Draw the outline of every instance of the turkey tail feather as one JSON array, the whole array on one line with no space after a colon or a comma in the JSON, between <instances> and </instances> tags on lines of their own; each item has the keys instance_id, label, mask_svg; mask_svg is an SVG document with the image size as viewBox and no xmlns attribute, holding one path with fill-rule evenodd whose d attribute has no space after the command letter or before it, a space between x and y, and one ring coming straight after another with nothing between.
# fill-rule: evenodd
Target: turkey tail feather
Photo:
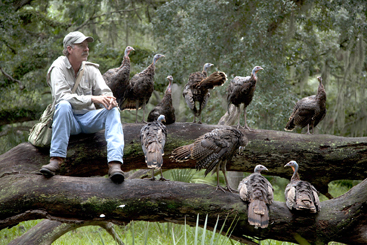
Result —
<instances>
[{"instance_id":1,"label":"turkey tail feather","mask_svg":"<svg viewBox=\"0 0 367 245\"><path fill-rule=\"evenodd\" d=\"M155 143L150 144L147 151L146 156L146 161L148 168L154 168L159 170L162 166L163 162L162 151L157 143L153 142Z\"/></svg>"},{"instance_id":2,"label":"turkey tail feather","mask_svg":"<svg viewBox=\"0 0 367 245\"><path fill-rule=\"evenodd\" d=\"M296 201L296 209L299 210L309 210L314 213L316 213L316 208L310 196L307 195L312 193L306 193L300 193Z\"/></svg>"},{"instance_id":3,"label":"turkey tail feather","mask_svg":"<svg viewBox=\"0 0 367 245\"><path fill-rule=\"evenodd\" d=\"M223 85L226 82L227 78L226 74L223 72L217 72L219 71L212 73L211 75L204 79L198 84L197 83L196 88L200 88L203 87L209 89L213 89L214 87Z\"/></svg>"},{"instance_id":4,"label":"turkey tail feather","mask_svg":"<svg viewBox=\"0 0 367 245\"><path fill-rule=\"evenodd\" d=\"M191 157L191 152L194 145L195 144L189 144L191 145L187 145L179 147L173 150L170 158L174 160L175 161L180 162L189 160Z\"/></svg>"},{"instance_id":5,"label":"turkey tail feather","mask_svg":"<svg viewBox=\"0 0 367 245\"><path fill-rule=\"evenodd\" d=\"M254 200L249 204L248 209L248 221L250 225L254 225L256 227L264 228L268 227L269 221L269 212L265 202L260 200Z\"/></svg>"}]
</instances>

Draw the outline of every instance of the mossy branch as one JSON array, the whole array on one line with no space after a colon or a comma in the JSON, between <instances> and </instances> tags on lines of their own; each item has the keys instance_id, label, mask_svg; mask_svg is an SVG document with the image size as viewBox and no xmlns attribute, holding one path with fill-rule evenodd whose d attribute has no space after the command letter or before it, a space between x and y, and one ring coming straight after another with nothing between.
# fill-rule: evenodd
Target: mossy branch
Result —
<instances>
[{"instance_id":1,"label":"mossy branch","mask_svg":"<svg viewBox=\"0 0 367 245\"><path fill-rule=\"evenodd\" d=\"M209 222L208 227L212 230L219 214L222 223L228 216L228 225L237 217L239 220L231 235L234 239L245 242L244 235L263 239L267 238L293 242L302 237L313 243L323 243L334 241L364 245L367 241L363 236L366 224L367 179L340 197L322 203L322 212L317 215L292 214L282 202L276 202L270 206L270 226L266 229L255 229L247 224L247 213L246 206L236 194L214 191L214 187L201 184L190 184L171 181L167 182L144 180L127 180L119 186L104 177L89 177L98 175L102 176L107 173L106 154L106 144L103 131L94 134L74 136L70 141L66 163L62 168L61 175L48 179L38 174L39 168L49 160L49 149L36 148L28 143L23 143L0 156L0 227L4 228L25 220L45 218L62 222L73 223L103 221L121 224L135 220L183 223L185 216L189 225L195 225L197 213L203 218L209 213ZM250 141L243 154L234 156L232 163L227 165L228 170L252 172L255 165L260 163L268 167L269 174L290 178L291 172L283 167L286 162L293 159L300 163L300 174L302 179L309 181L321 191L327 192L327 183L335 179L366 179L365 167L367 148L367 138L352 138L327 135L307 135L267 130L244 131ZM180 168L195 168L195 162L191 161L183 163L171 162L169 158L171 151L178 146L191 143L199 136L215 128L226 126L186 123L177 123L167 126L168 134L163 168L167 169ZM146 168L138 134L143 124L124 124L125 151L123 167L125 171ZM118 208L123 204L125 208Z\"/></svg>"}]
</instances>

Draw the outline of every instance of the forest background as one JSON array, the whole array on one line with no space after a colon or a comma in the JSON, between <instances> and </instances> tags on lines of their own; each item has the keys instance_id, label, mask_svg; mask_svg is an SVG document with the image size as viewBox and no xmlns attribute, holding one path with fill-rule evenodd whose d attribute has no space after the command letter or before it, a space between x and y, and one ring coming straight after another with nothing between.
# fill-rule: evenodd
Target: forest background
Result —
<instances>
[{"instance_id":1,"label":"forest background","mask_svg":"<svg viewBox=\"0 0 367 245\"><path fill-rule=\"evenodd\" d=\"M235 76L247 76L257 64L265 69L258 74L259 80L253 101L248 108L247 119L250 127L260 129L283 130L295 103L299 99L316 93L318 84L316 77L322 76L327 95L327 114L314 133L344 136L367 136L366 87L366 26L367 2L362 0L350 1L305 0L253 1L226 0L120 1L95 0L85 1L4 0L0 4L0 43L1 47L0 62L0 144L1 154L27 139L29 130L39 118L47 104L51 102L50 88L46 84L46 72L51 63L62 54L62 40L68 32L77 30L94 37L95 42L91 43L89 61L99 64L102 73L121 64L125 47L130 44L136 50L130 54L132 64L131 76L147 67L152 61L154 54L159 53L166 55L157 64L155 79L155 92L150 101L149 110L161 99L167 85L166 75L172 75L174 79L173 99L176 110L176 121L191 122L194 118L182 99L182 91L190 73L201 70L205 62L214 63L212 70L220 70L226 73L229 81ZM216 124L227 109L226 98L227 83L214 90L203 114L203 123ZM134 112L122 111L122 123L134 122Z\"/></svg>"}]
</instances>

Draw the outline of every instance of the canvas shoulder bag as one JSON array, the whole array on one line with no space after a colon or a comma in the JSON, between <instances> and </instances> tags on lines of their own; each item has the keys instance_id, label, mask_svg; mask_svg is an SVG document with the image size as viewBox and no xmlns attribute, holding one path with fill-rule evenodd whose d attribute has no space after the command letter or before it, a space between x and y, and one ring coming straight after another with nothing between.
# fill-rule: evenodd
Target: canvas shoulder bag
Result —
<instances>
[{"instance_id":1,"label":"canvas shoulder bag","mask_svg":"<svg viewBox=\"0 0 367 245\"><path fill-rule=\"evenodd\" d=\"M29 138L28 136L28 141L33 145L37 147L49 147L51 143L52 133L52 124L53 116L55 108L55 101L53 101L53 103L48 105L39 120L40 122L34 125L30 131ZM84 72L85 66L85 62L83 62L82 67L82 69L79 74L72 90L73 94L76 90L79 84Z\"/></svg>"}]
</instances>

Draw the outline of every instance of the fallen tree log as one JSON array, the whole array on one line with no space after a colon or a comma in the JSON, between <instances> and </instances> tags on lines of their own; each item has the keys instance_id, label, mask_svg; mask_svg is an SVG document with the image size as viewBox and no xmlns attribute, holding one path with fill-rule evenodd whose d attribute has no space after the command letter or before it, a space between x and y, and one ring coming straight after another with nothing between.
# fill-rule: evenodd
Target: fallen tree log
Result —
<instances>
[{"instance_id":1,"label":"fallen tree log","mask_svg":"<svg viewBox=\"0 0 367 245\"><path fill-rule=\"evenodd\" d=\"M85 223L102 224L109 222L124 224L134 220L183 223L186 218L188 224L195 225L196 215L200 214L202 226L206 213L209 217L208 228L212 230L219 215L219 228L226 219L225 232L232 222L238 222L231 234L234 239L251 244L255 244L244 236L295 242L299 241L302 237L313 243L325 243L329 241L336 241L351 244L365 244L367 240L365 233L366 227L366 180L356 186L344 195L338 198L322 202L321 214L308 216L293 214L287 209L284 203L276 202L270 206L271 225L266 229L256 229L248 225L246 205L240 200L237 194L214 192L214 188L208 185L173 182L154 182L146 180L127 180L121 185L114 184L106 177L83 178L91 176L102 176L107 173L106 148L103 131L94 134L71 137L66 163L62 168L61 175L48 179L38 174L40 167L48 162L48 149L37 148L27 143L23 143L0 156L0 229L12 226L22 221L43 218L61 222L53 225L60 226L64 223L81 225ZM300 174L302 179L310 181L321 191L327 193L327 184L334 179L366 179L365 164L366 160L367 138L352 138L327 135L307 135L267 130L245 131L250 142L243 153L234 157L232 163L227 166L227 170L252 172L255 165L262 164L269 168L269 174L290 178L292 173L282 166L293 158L300 163ZM225 126L185 123L168 124L168 138L165 150L164 169L181 168L196 168L193 161L182 163L171 162L169 158L170 152L176 147L193 142L195 138L215 128ZM124 162L124 171L146 168L139 140L139 132L143 124L124 124L125 141Z\"/></svg>"},{"instance_id":2,"label":"fallen tree log","mask_svg":"<svg viewBox=\"0 0 367 245\"><path fill-rule=\"evenodd\" d=\"M299 172L302 179L309 181L323 194L328 194L328 183L333 180L346 179L361 180L367 178L367 171L365 167L367 162L367 137L342 137L330 135L310 135L268 130L256 130L250 131L246 130L245 132L250 142L241 155L235 155L232 162L227 165L227 170L236 171L252 172L256 164L264 164L269 170L266 174L279 176L289 179L292 172L283 167L289 160L296 160L300 166ZM61 171L61 175L86 177L107 174L106 149L104 130L95 134L75 136L71 138L66 161ZM9 174L31 172L38 172L41 166L49 162L49 150L35 147L27 143L23 143L0 156L0 177ZM225 126L187 123L177 123L167 126L168 134L163 165L163 169L186 168L195 168L195 161L189 161L182 163L172 162L169 158L171 151L178 146L191 143L199 136L216 128ZM139 135L142 124L124 124L124 135L125 141L123 170L144 169L146 165L140 143Z\"/></svg>"},{"instance_id":3,"label":"fallen tree log","mask_svg":"<svg viewBox=\"0 0 367 245\"><path fill-rule=\"evenodd\" d=\"M117 224L124 224L134 220L141 220L159 222L171 222L183 224L186 217L186 222L191 225L195 225L197 214L200 214L200 224L203 225L205 217L208 213L208 228L213 229L218 218L220 228L227 217L224 233L230 228L232 222L236 223L231 229L233 239L243 242L249 241L244 235L261 239L269 238L284 241L296 242L301 237L312 243L320 243L324 244L330 241L334 241L352 244L366 244L367 240L365 235L367 218L367 179L339 198L321 202L321 212L316 215L299 215L290 212L284 203L276 202L270 206L270 226L266 229L256 229L247 223L247 208L237 194L214 191L215 187L202 184L194 184L171 181L127 180L118 186L105 177L93 177L87 178L79 177L57 176L47 179L40 175L24 174L3 176L0 180L1 189L0 202L0 229L25 220L44 218L66 223L76 223L105 221Z\"/></svg>"}]
</instances>

